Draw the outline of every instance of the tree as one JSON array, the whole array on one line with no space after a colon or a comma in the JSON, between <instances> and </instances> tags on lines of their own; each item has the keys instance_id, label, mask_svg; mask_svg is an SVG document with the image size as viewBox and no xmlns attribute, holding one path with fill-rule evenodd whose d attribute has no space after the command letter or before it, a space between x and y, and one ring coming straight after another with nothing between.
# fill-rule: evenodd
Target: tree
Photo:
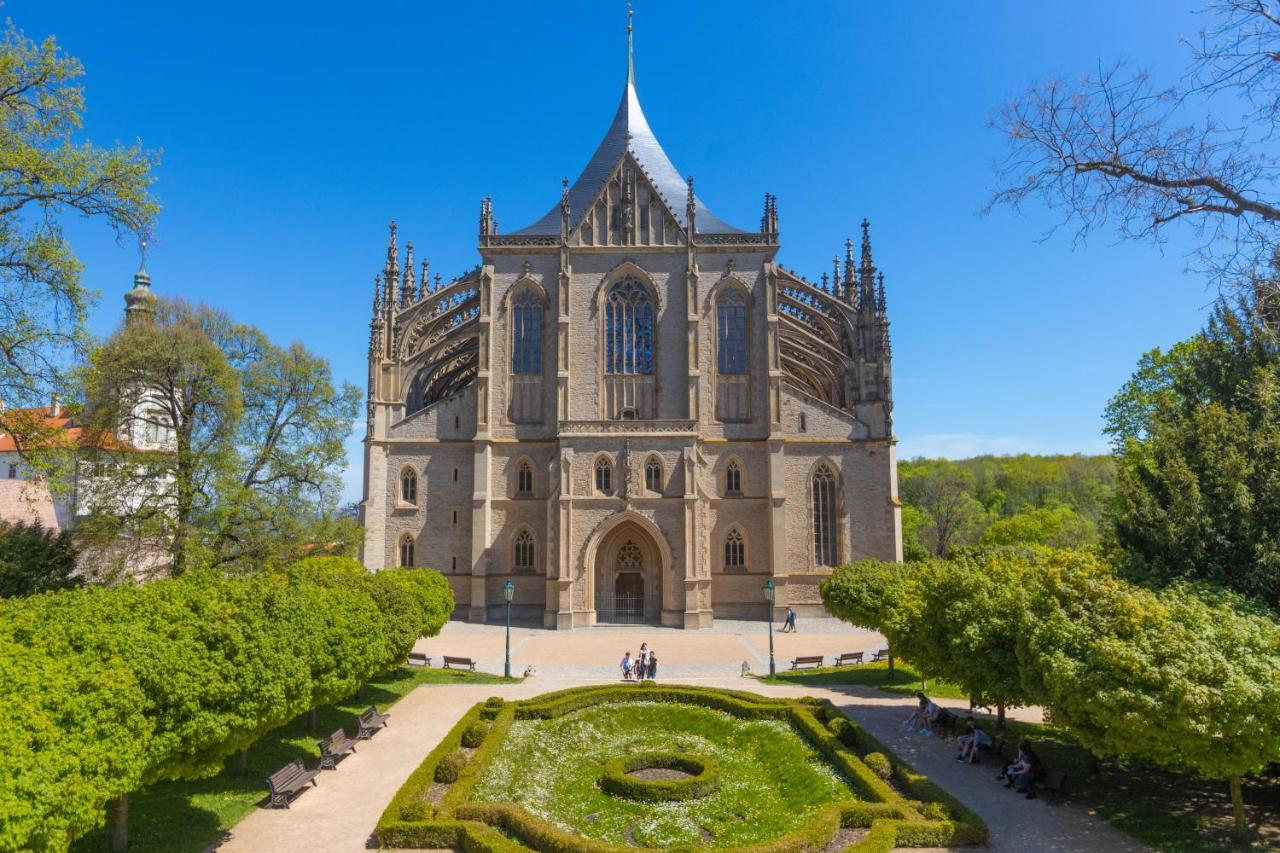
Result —
<instances>
[{"instance_id":1,"label":"tree","mask_svg":"<svg viewBox=\"0 0 1280 853\"><path fill-rule=\"evenodd\" d=\"M343 442L358 412L360 395L352 385L334 386L328 363L297 344L276 347L255 327L235 323L221 311L160 299L153 321L127 323L95 352L83 378L90 422L99 433L122 435L126 440L102 450L87 504L92 512L84 528L96 541L110 543L123 537L165 545L171 574L180 574L192 565L247 567L284 563L316 548L350 552L360 536L354 523L337 518L338 477L345 460ZM164 438L157 442L140 441L147 435Z\"/></svg>"},{"instance_id":2,"label":"tree","mask_svg":"<svg viewBox=\"0 0 1280 853\"><path fill-rule=\"evenodd\" d=\"M1280 484L1273 475L1280 467L1280 344L1255 305L1245 300L1235 307L1221 300L1204 333L1164 354L1157 352L1145 356L1138 370L1109 406L1107 423L1115 441L1119 473L1112 539L1122 557L1121 567L1129 577L1160 586L1183 579L1214 584L1280 608Z\"/></svg>"},{"instance_id":3,"label":"tree","mask_svg":"<svg viewBox=\"0 0 1280 853\"><path fill-rule=\"evenodd\" d=\"M1193 46L1186 76L1176 84L1158 87L1147 75L1117 64L1074 83L1055 78L1036 85L997 112L990 122L1009 141L1010 153L996 171L999 185L987 208L1037 200L1062 213L1062 225L1074 226L1079 241L1098 228L1114 226L1122 237L1163 241L1171 224L1186 223L1202 241L1202 262L1224 282L1265 265L1275 248L1280 226L1280 179L1272 147L1280 100L1280 12L1270 0L1217 0L1208 4L1216 19ZM1210 117L1210 102L1222 97L1235 99L1233 107L1243 114L1243 124L1221 124Z\"/></svg>"},{"instance_id":4,"label":"tree","mask_svg":"<svg viewBox=\"0 0 1280 853\"><path fill-rule=\"evenodd\" d=\"M966 545L975 542L980 532L985 510L971 493L974 478L972 472L949 463L945 459L903 474L901 486L905 501L925 512L928 519L917 527L916 534L921 544L936 556L944 556L953 545Z\"/></svg>"},{"instance_id":5,"label":"tree","mask_svg":"<svg viewBox=\"0 0 1280 853\"><path fill-rule=\"evenodd\" d=\"M984 547L1008 545L1042 545L1050 547L1071 549L1087 547L1097 541L1097 531L1094 524L1067 506L1035 508L993 521L982 534L978 544Z\"/></svg>"},{"instance_id":6,"label":"tree","mask_svg":"<svg viewBox=\"0 0 1280 853\"><path fill-rule=\"evenodd\" d=\"M81 284L81 268L62 232L61 220L71 214L101 219L119 235L146 235L159 209L149 190L156 157L138 145L101 148L77 139L85 106L80 80L84 72L78 60L64 54L51 35L37 45L6 19L0 42L0 166L6 178L0 182L0 397L10 409L0 411L0 429L15 432L7 421L17 409L48 404L51 392L66 395L66 365L85 350L85 319L92 295Z\"/></svg>"},{"instance_id":7,"label":"tree","mask_svg":"<svg viewBox=\"0 0 1280 853\"><path fill-rule=\"evenodd\" d=\"M65 530L57 531L42 527L38 522L30 525L22 524L7 525L0 522L0 598L29 595L52 590L72 588L82 584L83 580L75 575L77 554L70 532Z\"/></svg>"}]
</instances>

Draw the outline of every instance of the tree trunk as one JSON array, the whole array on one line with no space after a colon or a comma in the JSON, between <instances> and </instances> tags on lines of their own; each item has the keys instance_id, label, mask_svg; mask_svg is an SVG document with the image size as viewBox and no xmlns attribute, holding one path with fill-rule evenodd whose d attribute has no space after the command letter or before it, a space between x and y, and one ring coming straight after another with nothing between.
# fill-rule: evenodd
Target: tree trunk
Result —
<instances>
[{"instance_id":1,"label":"tree trunk","mask_svg":"<svg viewBox=\"0 0 1280 853\"><path fill-rule=\"evenodd\" d=\"M894 656L890 653L887 658L888 662L888 672L894 672Z\"/></svg>"},{"instance_id":2,"label":"tree trunk","mask_svg":"<svg viewBox=\"0 0 1280 853\"><path fill-rule=\"evenodd\" d=\"M1243 838L1248 835L1248 828L1243 800L1241 778L1238 774L1228 778L1232 802L1234 821L1234 830L1236 835Z\"/></svg>"},{"instance_id":3,"label":"tree trunk","mask_svg":"<svg viewBox=\"0 0 1280 853\"><path fill-rule=\"evenodd\" d=\"M110 803L110 848L113 853L124 853L128 848L128 794L122 794Z\"/></svg>"},{"instance_id":4,"label":"tree trunk","mask_svg":"<svg viewBox=\"0 0 1280 853\"><path fill-rule=\"evenodd\" d=\"M1003 729L1005 725L1005 705L1002 703L997 703L997 728Z\"/></svg>"},{"instance_id":5,"label":"tree trunk","mask_svg":"<svg viewBox=\"0 0 1280 853\"><path fill-rule=\"evenodd\" d=\"M317 729L318 723L317 716L317 708L313 707L309 712L308 719L308 731L314 737L317 733Z\"/></svg>"},{"instance_id":6,"label":"tree trunk","mask_svg":"<svg viewBox=\"0 0 1280 853\"><path fill-rule=\"evenodd\" d=\"M236 772L240 775L248 775L248 752L246 748L239 751L238 755L237 768Z\"/></svg>"},{"instance_id":7,"label":"tree trunk","mask_svg":"<svg viewBox=\"0 0 1280 853\"><path fill-rule=\"evenodd\" d=\"M361 683L357 689L355 698L359 701L363 701L364 697L365 687L364 683Z\"/></svg>"}]
</instances>

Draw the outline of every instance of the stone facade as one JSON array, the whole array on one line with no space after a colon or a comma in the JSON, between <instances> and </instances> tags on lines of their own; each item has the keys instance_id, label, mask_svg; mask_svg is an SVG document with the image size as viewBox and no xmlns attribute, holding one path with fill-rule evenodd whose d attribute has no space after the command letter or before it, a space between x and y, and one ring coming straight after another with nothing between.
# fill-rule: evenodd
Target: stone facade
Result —
<instances>
[{"instance_id":1,"label":"stone facade","mask_svg":"<svg viewBox=\"0 0 1280 853\"><path fill-rule=\"evenodd\" d=\"M862 558L901 559L888 332L882 277L875 270L865 221L859 263L847 241L844 268L817 285L780 266L776 201L767 195L759 231L741 231L716 218L669 161L641 113L631 67L614 123L584 172L541 221L511 234L497 234L490 200L481 202L479 267L447 283L415 270L411 243L402 257L393 225L384 269L375 282L365 449L364 562L371 570L407 563L439 568L452 583L460 615L477 622L504 618L503 584L514 582L513 615L560 629L616 621L708 628L714 618L764 618L763 581L776 584L775 611L820 612L817 585L835 563Z\"/></svg>"}]
</instances>

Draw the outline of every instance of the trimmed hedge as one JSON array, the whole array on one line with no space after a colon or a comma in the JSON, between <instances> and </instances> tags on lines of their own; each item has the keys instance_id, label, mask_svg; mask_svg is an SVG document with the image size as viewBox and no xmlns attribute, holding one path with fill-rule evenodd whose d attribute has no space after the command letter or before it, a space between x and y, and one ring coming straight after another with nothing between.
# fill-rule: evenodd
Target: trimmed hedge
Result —
<instances>
[{"instance_id":1,"label":"trimmed hedge","mask_svg":"<svg viewBox=\"0 0 1280 853\"><path fill-rule=\"evenodd\" d=\"M608 793L621 797L648 802L677 801L701 798L712 792L718 785L718 767L714 758L708 755L665 752L644 752L616 757L606 762L600 781L600 787ZM629 776L633 772L650 768L677 770L689 774L689 778L676 780L644 780Z\"/></svg>"},{"instance_id":2,"label":"trimmed hedge","mask_svg":"<svg viewBox=\"0 0 1280 853\"><path fill-rule=\"evenodd\" d=\"M479 747L487 735L491 727L490 724L482 721L476 721L468 726L462 735L461 742L462 746L469 748L475 748Z\"/></svg>"},{"instance_id":3,"label":"trimmed hedge","mask_svg":"<svg viewBox=\"0 0 1280 853\"><path fill-rule=\"evenodd\" d=\"M515 803L471 803L470 793L515 720L551 719L596 705L642 701L688 704L719 710L739 718L786 720L842 772L851 788L863 799L826 804L801 828L775 840L736 849L740 853L799 853L825 848L841 827L868 828L868 834L845 849L859 853L887 853L896 846L952 846L981 843L988 835L982 819L896 757L826 700L771 699L740 691L653 685L574 688L512 703L493 699L471 708L409 778L381 816L376 833L381 846L403 848L453 848L484 853L513 853L532 849L546 853L623 853L634 849L582 837L539 818ZM425 800L440 765L478 721L492 718L490 729L438 805L433 808ZM905 795L875 772L860 756L879 751ZM627 781L624 759L610 761ZM657 756L626 756L651 761ZM646 786L680 784L647 782Z\"/></svg>"}]
</instances>

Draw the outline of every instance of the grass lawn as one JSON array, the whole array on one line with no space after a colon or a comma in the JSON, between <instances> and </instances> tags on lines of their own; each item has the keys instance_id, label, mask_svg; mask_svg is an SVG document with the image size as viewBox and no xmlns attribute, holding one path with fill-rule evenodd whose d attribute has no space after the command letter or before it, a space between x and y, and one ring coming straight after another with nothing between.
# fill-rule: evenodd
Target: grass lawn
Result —
<instances>
[{"instance_id":1,"label":"grass lawn","mask_svg":"<svg viewBox=\"0 0 1280 853\"><path fill-rule=\"evenodd\" d=\"M775 677L761 677L761 681L766 683L813 686L849 685L853 684L871 686L890 692L904 694L913 694L922 689L922 679L918 672L896 660L894 670L890 673L887 662L870 663L856 666L832 667L792 671L779 671ZM925 690L930 697L968 700L968 695L958 687L936 680L927 680Z\"/></svg>"},{"instance_id":2,"label":"grass lawn","mask_svg":"<svg viewBox=\"0 0 1280 853\"><path fill-rule=\"evenodd\" d=\"M779 837L805 824L821 805L853 797L837 770L783 720L744 720L720 711L684 704L638 702L595 706L552 719L518 720L512 726L472 794L473 801L516 802L535 815L582 836L621 845L667 848L672 846L737 847ZM651 804L608 794L598 784L602 764L614 756L652 751L709 755L718 765L719 787L702 798Z\"/></svg>"},{"instance_id":3,"label":"grass lawn","mask_svg":"<svg viewBox=\"0 0 1280 853\"><path fill-rule=\"evenodd\" d=\"M203 853L266 797L265 777L294 758L301 757L311 766L319 756L318 740L342 725L353 736L355 717L372 703L383 711L419 685L446 683L502 683L508 680L488 674L422 667L402 667L366 685L362 698L320 708L317 714L318 737L308 734L306 715L265 736L248 751L248 774L235 774L236 758L229 760L226 768L216 776L204 779L161 782L130 795L130 850L136 852ZM108 848L105 828L80 838L71 849L77 853L95 853Z\"/></svg>"}]
</instances>

